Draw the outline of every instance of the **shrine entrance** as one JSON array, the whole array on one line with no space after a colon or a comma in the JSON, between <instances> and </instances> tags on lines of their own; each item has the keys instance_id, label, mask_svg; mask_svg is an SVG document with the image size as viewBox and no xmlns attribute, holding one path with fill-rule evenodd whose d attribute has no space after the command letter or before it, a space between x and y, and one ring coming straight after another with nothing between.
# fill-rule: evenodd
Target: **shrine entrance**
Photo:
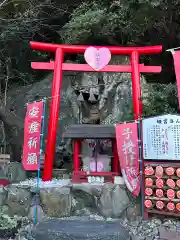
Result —
<instances>
[{"instance_id":1,"label":"shrine entrance","mask_svg":"<svg viewBox=\"0 0 180 240\"><path fill-rule=\"evenodd\" d=\"M30 42L31 47L33 50L37 50L47 52L55 52L55 60L48 63L42 62L32 62L31 65L33 69L48 70L54 71L52 86L52 97L51 101L48 128L48 133L45 156L44 167L43 180L48 181L52 179L52 172L56 140L56 136L58 124L58 117L59 113L60 99L62 80L62 72L65 71L90 72L126 72L131 73L132 77L132 97L134 116L135 120L141 119L142 115L141 87L140 80L140 73L161 73L161 66L145 66L144 64L140 64L139 61L140 55L145 54L157 54L162 52L162 46L133 47L103 47L106 51L113 55L129 55L131 64L129 65L108 65L107 66L108 62L102 64L105 58L105 54L97 57L102 58L101 67L93 68L93 62L86 64L77 64L63 63L64 55L65 53L76 54L84 54L91 46L69 45L65 45L44 43L34 42ZM79 141L75 141L83 137L75 135L74 138L74 163L73 161L74 170L73 174L78 175L80 174L79 147ZM118 168L119 164L119 160L117 154L116 144L113 143L113 152L114 157L113 166L113 172L103 172L103 174L108 175L119 176ZM94 46L94 51L99 52L101 51L102 47L98 46ZM104 137L112 140L113 142L115 137L111 136L107 133ZM86 136L86 138L99 138L96 133L96 136ZM99 176L99 172L93 172L93 176ZM83 124L82 127L86 127Z\"/></svg>"}]
</instances>

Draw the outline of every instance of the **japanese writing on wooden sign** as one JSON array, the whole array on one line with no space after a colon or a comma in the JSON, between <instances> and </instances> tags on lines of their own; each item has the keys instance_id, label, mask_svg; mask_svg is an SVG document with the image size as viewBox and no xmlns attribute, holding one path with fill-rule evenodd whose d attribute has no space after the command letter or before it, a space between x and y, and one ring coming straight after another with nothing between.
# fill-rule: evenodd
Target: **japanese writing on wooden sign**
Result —
<instances>
[{"instance_id":1,"label":"japanese writing on wooden sign","mask_svg":"<svg viewBox=\"0 0 180 240\"><path fill-rule=\"evenodd\" d=\"M38 170L38 163L40 156L40 146L41 128L43 109L43 101L38 101L40 102L34 102L30 104L27 105L27 110L25 119L24 124L24 137L23 156L23 166L26 171L31 171Z\"/></svg>"},{"instance_id":2,"label":"japanese writing on wooden sign","mask_svg":"<svg viewBox=\"0 0 180 240\"><path fill-rule=\"evenodd\" d=\"M141 122L143 122L143 151L144 159L161 160L180 160L180 116L176 115L172 115L168 114L168 115L159 116L145 119Z\"/></svg>"},{"instance_id":3,"label":"japanese writing on wooden sign","mask_svg":"<svg viewBox=\"0 0 180 240\"><path fill-rule=\"evenodd\" d=\"M140 191L139 174L139 157L138 138L137 127L137 123L128 123L126 124L117 124L116 127L116 136L117 146L119 158L121 169L122 174L127 187L134 195L138 196Z\"/></svg>"}]
</instances>

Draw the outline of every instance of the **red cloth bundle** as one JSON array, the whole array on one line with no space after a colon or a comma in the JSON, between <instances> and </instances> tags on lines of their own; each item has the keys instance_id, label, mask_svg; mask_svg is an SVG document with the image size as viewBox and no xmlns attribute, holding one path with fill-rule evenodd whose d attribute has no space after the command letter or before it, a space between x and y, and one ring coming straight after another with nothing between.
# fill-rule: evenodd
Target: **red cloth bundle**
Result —
<instances>
[{"instance_id":1,"label":"red cloth bundle","mask_svg":"<svg viewBox=\"0 0 180 240\"><path fill-rule=\"evenodd\" d=\"M145 195L150 196L154 193L153 192L151 188L146 188L145 191Z\"/></svg>"},{"instance_id":2,"label":"red cloth bundle","mask_svg":"<svg viewBox=\"0 0 180 240\"><path fill-rule=\"evenodd\" d=\"M147 187L151 187L153 184L153 180L150 178L146 178L145 181L145 186Z\"/></svg>"},{"instance_id":3,"label":"red cloth bundle","mask_svg":"<svg viewBox=\"0 0 180 240\"><path fill-rule=\"evenodd\" d=\"M145 200L145 202L144 203L146 208L151 208L152 206L152 201L150 200Z\"/></svg>"},{"instance_id":4,"label":"red cloth bundle","mask_svg":"<svg viewBox=\"0 0 180 240\"><path fill-rule=\"evenodd\" d=\"M175 204L173 202L169 202L167 205L167 209L170 211L173 211L175 208Z\"/></svg>"},{"instance_id":5,"label":"red cloth bundle","mask_svg":"<svg viewBox=\"0 0 180 240\"><path fill-rule=\"evenodd\" d=\"M176 185L174 180L172 179L168 179L166 182L169 187L171 188L175 188L175 184Z\"/></svg>"},{"instance_id":6,"label":"red cloth bundle","mask_svg":"<svg viewBox=\"0 0 180 240\"><path fill-rule=\"evenodd\" d=\"M172 189L168 189L167 192L167 196L169 200L170 198L170 200L175 198L175 191Z\"/></svg>"},{"instance_id":7,"label":"red cloth bundle","mask_svg":"<svg viewBox=\"0 0 180 240\"><path fill-rule=\"evenodd\" d=\"M176 175L180 178L180 169L179 167L176 171Z\"/></svg>"},{"instance_id":8,"label":"red cloth bundle","mask_svg":"<svg viewBox=\"0 0 180 240\"><path fill-rule=\"evenodd\" d=\"M180 213L180 203L177 203L176 206L177 211L179 211Z\"/></svg>"},{"instance_id":9,"label":"red cloth bundle","mask_svg":"<svg viewBox=\"0 0 180 240\"><path fill-rule=\"evenodd\" d=\"M176 192L177 198L180 199L180 190Z\"/></svg>"},{"instance_id":10,"label":"red cloth bundle","mask_svg":"<svg viewBox=\"0 0 180 240\"><path fill-rule=\"evenodd\" d=\"M174 175L175 171L176 170L172 167L168 167L168 169L167 167L165 171L168 176L170 176Z\"/></svg>"},{"instance_id":11,"label":"red cloth bundle","mask_svg":"<svg viewBox=\"0 0 180 240\"><path fill-rule=\"evenodd\" d=\"M158 178L162 178L163 174L163 167L161 166L157 166L155 172L155 176Z\"/></svg>"},{"instance_id":12,"label":"red cloth bundle","mask_svg":"<svg viewBox=\"0 0 180 240\"><path fill-rule=\"evenodd\" d=\"M146 176L150 176L154 174L154 170L153 167L149 166L148 165L145 169L145 174Z\"/></svg>"},{"instance_id":13,"label":"red cloth bundle","mask_svg":"<svg viewBox=\"0 0 180 240\"><path fill-rule=\"evenodd\" d=\"M156 207L161 210L164 208L164 203L161 201L157 201L156 203Z\"/></svg>"},{"instance_id":14,"label":"red cloth bundle","mask_svg":"<svg viewBox=\"0 0 180 240\"><path fill-rule=\"evenodd\" d=\"M157 179L156 180L156 187L159 188L163 188L164 187L164 183L163 179L159 178Z\"/></svg>"},{"instance_id":15,"label":"red cloth bundle","mask_svg":"<svg viewBox=\"0 0 180 240\"><path fill-rule=\"evenodd\" d=\"M179 178L176 182L176 184L179 188L180 186L180 180Z\"/></svg>"},{"instance_id":16,"label":"red cloth bundle","mask_svg":"<svg viewBox=\"0 0 180 240\"><path fill-rule=\"evenodd\" d=\"M162 189L156 189L156 195L158 198L162 198L164 195L164 193Z\"/></svg>"}]
</instances>

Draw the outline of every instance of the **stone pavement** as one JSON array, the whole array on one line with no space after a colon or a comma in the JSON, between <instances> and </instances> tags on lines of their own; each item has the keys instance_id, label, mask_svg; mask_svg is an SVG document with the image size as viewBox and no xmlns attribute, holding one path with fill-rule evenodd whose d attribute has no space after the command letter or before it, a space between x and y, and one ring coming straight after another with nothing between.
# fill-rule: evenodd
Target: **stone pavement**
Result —
<instances>
[{"instance_id":1,"label":"stone pavement","mask_svg":"<svg viewBox=\"0 0 180 240\"><path fill-rule=\"evenodd\" d=\"M131 239L128 231L122 226L121 226L119 222L110 222L95 220L75 220L77 221L71 220L60 220L56 219L52 220L53 219L45 221L44 221L40 223L33 229L32 230L32 237L37 240L93 240L129 240Z\"/></svg>"}]
</instances>

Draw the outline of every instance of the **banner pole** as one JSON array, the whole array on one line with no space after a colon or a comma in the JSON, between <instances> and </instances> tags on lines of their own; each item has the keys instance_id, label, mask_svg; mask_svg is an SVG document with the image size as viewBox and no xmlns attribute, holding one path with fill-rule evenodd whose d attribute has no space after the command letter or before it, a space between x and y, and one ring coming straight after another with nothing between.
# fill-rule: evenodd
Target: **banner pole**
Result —
<instances>
[{"instance_id":1,"label":"banner pole","mask_svg":"<svg viewBox=\"0 0 180 240\"><path fill-rule=\"evenodd\" d=\"M138 138L139 154L139 158L140 174L140 192L141 200L140 198L141 206L141 214L144 219L144 195L143 180L143 164L142 149L142 144L141 146L142 142L141 129L141 120L138 120L138 125L137 123L138 129Z\"/></svg>"},{"instance_id":2,"label":"banner pole","mask_svg":"<svg viewBox=\"0 0 180 240\"><path fill-rule=\"evenodd\" d=\"M41 162L41 158L43 153L43 149L44 133L45 118L46 108L46 99L44 99L43 102L43 110L42 119L40 139L40 154L38 164L37 177L36 194L35 202L34 215L34 225L36 225L38 220L37 213L38 215L37 210L38 201L39 191L39 186L40 178Z\"/></svg>"}]
</instances>

